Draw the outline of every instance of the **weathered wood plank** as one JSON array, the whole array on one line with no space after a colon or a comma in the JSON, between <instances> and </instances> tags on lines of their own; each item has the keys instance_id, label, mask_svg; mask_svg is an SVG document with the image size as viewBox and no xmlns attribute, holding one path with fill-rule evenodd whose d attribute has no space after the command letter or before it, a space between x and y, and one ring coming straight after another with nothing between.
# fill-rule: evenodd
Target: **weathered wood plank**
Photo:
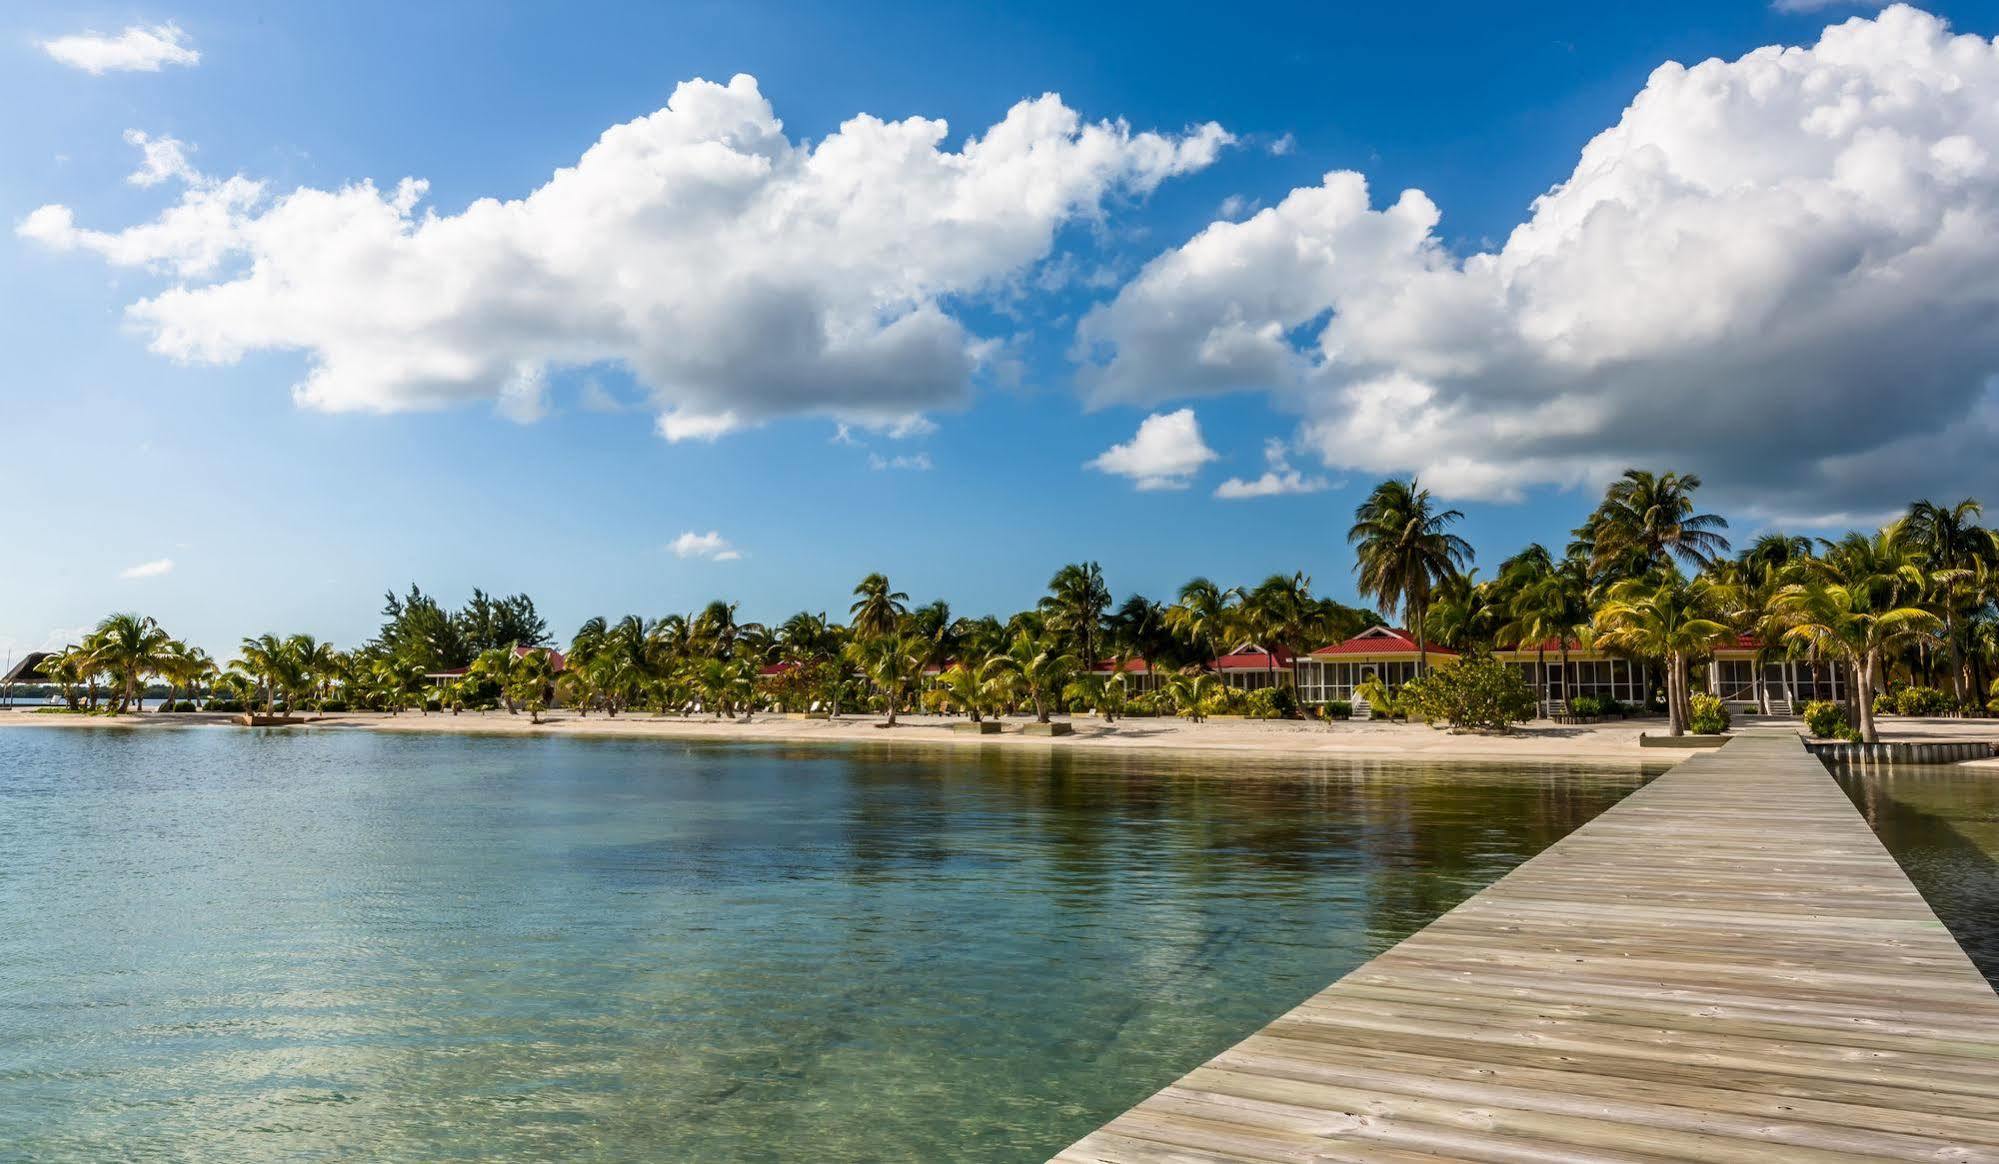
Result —
<instances>
[{"instance_id":1,"label":"weathered wood plank","mask_svg":"<svg viewBox=\"0 0 1999 1164\"><path fill-rule=\"evenodd\" d=\"M1747 734L1684 763L1416 934L1063 1152L1057 1161L1144 1162L1343 1160L1999 1160L1999 1000L1820 765L1791 734Z\"/></svg>"}]
</instances>

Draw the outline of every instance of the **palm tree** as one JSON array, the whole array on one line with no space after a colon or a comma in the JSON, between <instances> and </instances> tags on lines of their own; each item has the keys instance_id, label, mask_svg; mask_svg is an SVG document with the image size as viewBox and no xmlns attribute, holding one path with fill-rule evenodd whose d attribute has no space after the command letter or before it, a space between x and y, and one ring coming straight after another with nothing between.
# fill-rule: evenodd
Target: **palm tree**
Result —
<instances>
[{"instance_id":1,"label":"palm tree","mask_svg":"<svg viewBox=\"0 0 1999 1164\"><path fill-rule=\"evenodd\" d=\"M192 696L201 682L216 672L215 664L206 651L176 639L168 644L160 670L161 676L168 682L169 692L166 707L170 711L175 704L180 688L186 686Z\"/></svg>"},{"instance_id":2,"label":"palm tree","mask_svg":"<svg viewBox=\"0 0 1999 1164\"><path fill-rule=\"evenodd\" d=\"M946 668L939 677L939 685L952 706L965 712L972 723L981 722L984 713L992 704L990 661L982 661L976 664L961 661Z\"/></svg>"},{"instance_id":3,"label":"palm tree","mask_svg":"<svg viewBox=\"0 0 1999 1164\"><path fill-rule=\"evenodd\" d=\"M886 576L880 573L870 573L853 590L857 600L850 606L850 619L854 633L865 640L890 634L898 627L907 610L908 594L893 590Z\"/></svg>"},{"instance_id":4,"label":"palm tree","mask_svg":"<svg viewBox=\"0 0 1999 1164\"><path fill-rule=\"evenodd\" d=\"M1266 651L1266 668L1270 685L1277 685L1276 659L1279 649L1294 656L1303 651L1319 620L1320 611L1310 592L1311 579L1300 571L1289 574L1272 574L1243 597L1242 608L1246 626L1253 638ZM1287 681L1292 672L1286 670Z\"/></svg>"},{"instance_id":5,"label":"palm tree","mask_svg":"<svg viewBox=\"0 0 1999 1164\"><path fill-rule=\"evenodd\" d=\"M1897 645L1910 640L1933 640L1944 623L1936 615L1908 601L1925 590L1929 580L1906 543L1890 528L1870 537L1855 532L1829 547L1823 556L1810 564L1806 580L1785 586L1778 594L1774 605L1787 627L1787 637L1823 656L1843 657L1851 669L1854 718L1864 742L1879 742L1871 703L1885 653Z\"/></svg>"},{"instance_id":6,"label":"palm tree","mask_svg":"<svg viewBox=\"0 0 1999 1164\"><path fill-rule=\"evenodd\" d=\"M1540 691L1537 695L1545 710L1552 698L1545 668L1546 642L1555 639L1560 654L1563 697L1566 701L1572 685L1570 650L1592 627L1586 568L1579 557L1572 556L1556 561L1537 543L1502 566L1502 578L1512 593L1506 610L1511 620L1499 631L1499 637L1517 647L1529 641L1535 642Z\"/></svg>"},{"instance_id":7,"label":"palm tree","mask_svg":"<svg viewBox=\"0 0 1999 1164\"><path fill-rule=\"evenodd\" d=\"M1967 703L1967 678L1960 627L1963 610L1974 603L1978 567L1999 564L1999 535L1977 524L1983 506L1976 500L1967 497L1949 508L1924 499L1913 503L1908 514L1891 528L1891 535L1924 561L1936 591L1933 600L1942 613L1944 643L1948 653L1953 699L1960 707Z\"/></svg>"},{"instance_id":8,"label":"palm tree","mask_svg":"<svg viewBox=\"0 0 1999 1164\"><path fill-rule=\"evenodd\" d=\"M518 705L514 695L520 676L524 656L512 647L492 647L480 653L469 668L469 674L490 681L498 687L509 714L518 714Z\"/></svg>"},{"instance_id":9,"label":"palm tree","mask_svg":"<svg viewBox=\"0 0 1999 1164\"><path fill-rule=\"evenodd\" d=\"M857 640L852 646L854 661L872 680L885 699L886 718L882 726L892 728L909 689L921 676L928 650L928 642L916 634L905 632L885 632Z\"/></svg>"},{"instance_id":10,"label":"palm tree","mask_svg":"<svg viewBox=\"0 0 1999 1164\"><path fill-rule=\"evenodd\" d=\"M170 659L168 649L173 640L152 618L130 613L119 613L107 617L93 630L94 653L101 667L110 673L118 691L114 712L121 713L136 703L137 710L143 711L143 684L148 677L157 674Z\"/></svg>"},{"instance_id":11,"label":"palm tree","mask_svg":"<svg viewBox=\"0 0 1999 1164\"><path fill-rule=\"evenodd\" d=\"M1356 570L1361 594L1373 597L1382 615L1393 617L1398 611L1417 639L1419 673L1427 668L1426 615L1434 594L1443 583L1469 566L1475 554L1465 539L1446 531L1464 516L1457 510L1435 510L1430 494L1412 478L1408 483L1391 479L1380 483L1354 513L1356 519L1346 538L1357 550Z\"/></svg>"},{"instance_id":12,"label":"palm tree","mask_svg":"<svg viewBox=\"0 0 1999 1164\"><path fill-rule=\"evenodd\" d=\"M989 662L998 673L1018 677L1035 708L1037 723L1049 723L1053 703L1068 679L1077 670L1077 659L1063 650L1060 640L1053 635L1021 633L1015 637L1005 654L996 656Z\"/></svg>"},{"instance_id":13,"label":"palm tree","mask_svg":"<svg viewBox=\"0 0 1999 1164\"><path fill-rule=\"evenodd\" d=\"M1166 689L1181 715L1196 723L1202 722L1220 684L1213 675L1195 668L1187 668L1172 675L1168 680Z\"/></svg>"},{"instance_id":14,"label":"palm tree","mask_svg":"<svg viewBox=\"0 0 1999 1164\"><path fill-rule=\"evenodd\" d=\"M1605 498L1577 535L1588 551L1592 575L1608 580L1631 577L1676 560L1690 567L1708 567L1729 549L1728 539L1720 532L1729 526L1724 517L1697 512L1692 498L1702 481L1697 475L1629 469L1607 489Z\"/></svg>"},{"instance_id":15,"label":"palm tree","mask_svg":"<svg viewBox=\"0 0 1999 1164\"><path fill-rule=\"evenodd\" d=\"M308 634L296 634L286 641L287 652L297 668L302 689L313 692L319 705L323 706L332 684L342 670L343 662L339 652L329 643L320 641Z\"/></svg>"},{"instance_id":16,"label":"palm tree","mask_svg":"<svg viewBox=\"0 0 1999 1164\"><path fill-rule=\"evenodd\" d=\"M1597 643L1629 654L1660 659L1665 666L1670 735L1684 735L1689 719L1688 667L1691 660L1704 656L1717 644L1732 638L1734 631L1720 619L1721 605L1716 584L1704 577L1689 581L1675 568L1669 566L1643 578L1626 579L1612 585L1594 619Z\"/></svg>"},{"instance_id":17,"label":"palm tree","mask_svg":"<svg viewBox=\"0 0 1999 1164\"><path fill-rule=\"evenodd\" d=\"M1231 630L1235 617L1233 603L1240 595L1235 588L1224 589L1205 577L1196 577L1181 588L1177 601L1165 611L1164 620L1167 627L1198 651L1203 659L1211 665L1219 657L1221 644Z\"/></svg>"},{"instance_id":18,"label":"palm tree","mask_svg":"<svg viewBox=\"0 0 1999 1164\"><path fill-rule=\"evenodd\" d=\"M1112 600L1099 563L1092 561L1064 565L1048 582L1049 594L1040 601L1040 608L1048 615L1052 628L1080 648L1082 664L1087 668L1095 665L1103 620Z\"/></svg>"},{"instance_id":19,"label":"palm tree","mask_svg":"<svg viewBox=\"0 0 1999 1164\"><path fill-rule=\"evenodd\" d=\"M290 645L273 634L267 633L253 638L246 638L240 643L238 659L231 662L231 668L245 675L263 690L266 714L275 714L275 704L281 692L288 694L297 687L298 665Z\"/></svg>"}]
</instances>

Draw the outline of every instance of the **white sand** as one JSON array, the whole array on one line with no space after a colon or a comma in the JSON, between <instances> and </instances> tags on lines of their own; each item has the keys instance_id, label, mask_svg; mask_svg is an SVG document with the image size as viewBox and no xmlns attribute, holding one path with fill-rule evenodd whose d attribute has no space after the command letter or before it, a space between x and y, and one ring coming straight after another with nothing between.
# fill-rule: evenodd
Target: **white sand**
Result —
<instances>
[{"instance_id":1,"label":"white sand","mask_svg":"<svg viewBox=\"0 0 1999 1164\"><path fill-rule=\"evenodd\" d=\"M819 743L912 743L974 746L1246 753L1269 757L1354 755L1384 758L1399 756L1496 761L1616 761L1671 764L1691 754L1679 749L1640 749L1639 732L1663 733L1663 721L1631 721L1579 726L1533 723L1508 734L1454 733L1425 726L1373 722L1332 724L1298 721L1213 720L1197 724L1170 718L1136 718L1107 723L1087 716L1072 720L1075 735L1057 738L1023 735L1028 718L1008 718L1001 733L981 735L952 731L950 725L964 720L925 716L902 716L894 729L879 728L880 715L849 715L833 721L759 714L749 723L705 716L659 717L647 713L577 717L567 711L544 715L542 725L532 725L528 715L497 711L419 714L338 713L287 730L356 730ZM0 710L0 726L42 726L153 729L230 723L225 715L144 713L113 717L39 713Z\"/></svg>"}]
</instances>

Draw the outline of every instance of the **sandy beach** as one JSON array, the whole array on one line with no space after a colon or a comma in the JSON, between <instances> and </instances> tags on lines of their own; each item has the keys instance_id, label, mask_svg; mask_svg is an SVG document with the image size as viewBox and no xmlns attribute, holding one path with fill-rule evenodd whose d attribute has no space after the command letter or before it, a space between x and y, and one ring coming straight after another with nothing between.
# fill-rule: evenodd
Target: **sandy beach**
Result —
<instances>
[{"instance_id":1,"label":"sandy beach","mask_svg":"<svg viewBox=\"0 0 1999 1164\"><path fill-rule=\"evenodd\" d=\"M1478 761L1609 761L1669 765L1685 759L1692 750L1640 747L1640 733L1664 734L1664 720L1642 719L1567 726L1538 720L1506 734L1460 733L1418 724L1213 719L1199 724L1173 718L1131 718L1108 723L1089 716L1070 719L1074 735L1056 738L1025 734L1030 718L1008 718L999 734L975 734L952 729L963 719L920 715L900 717L895 728L881 728L879 715L848 715L832 721L763 713L748 722L702 716L657 716L647 712L579 717L563 710L544 714L538 726L523 712L430 713L334 713L280 730L422 732L523 736L835 744L899 744L1232 753L1275 758L1349 755ZM0 710L0 727L156 730L235 725L228 714L150 712L113 717L46 713L20 707ZM1881 723L1884 740L1999 740L1999 720L1907 720L1891 717ZM1969 763L1999 771L1999 759Z\"/></svg>"},{"instance_id":2,"label":"sandy beach","mask_svg":"<svg viewBox=\"0 0 1999 1164\"><path fill-rule=\"evenodd\" d=\"M1029 718L1006 719L999 734L975 734L952 730L963 719L905 715L893 729L881 728L879 715L849 715L833 721L760 714L749 722L698 716L656 716L648 713L578 717L559 710L533 725L527 715L493 711L420 714L334 713L285 730L427 732L564 737L843 744L900 744L1235 753L1271 757L1400 756L1488 761L1612 761L1669 765L1687 757L1684 750L1640 748L1640 732L1663 733L1664 721L1636 720L1590 725L1531 724L1505 735L1451 732L1422 725L1368 722L1212 720L1200 723L1164 718L1136 718L1107 723L1087 716L1070 720L1075 734L1057 738L1023 734ZM14 709L0 712L0 727L30 726L150 730L233 724L231 715L135 713L117 717L56 714Z\"/></svg>"}]
</instances>

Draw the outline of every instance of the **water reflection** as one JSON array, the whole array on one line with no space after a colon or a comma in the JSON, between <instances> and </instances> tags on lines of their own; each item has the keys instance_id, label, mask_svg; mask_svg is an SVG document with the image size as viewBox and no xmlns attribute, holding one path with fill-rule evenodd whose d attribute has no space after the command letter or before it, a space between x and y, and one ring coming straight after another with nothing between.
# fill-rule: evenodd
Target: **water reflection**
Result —
<instances>
[{"instance_id":1,"label":"water reflection","mask_svg":"<svg viewBox=\"0 0 1999 1164\"><path fill-rule=\"evenodd\" d=\"M27 1158L260 1160L287 1154L442 1159L1039 1159L1351 968L1596 814L1641 782L1639 773L1326 761L1306 764L992 749L909 751L340 735L0 732L0 1141Z\"/></svg>"},{"instance_id":2,"label":"water reflection","mask_svg":"<svg viewBox=\"0 0 1999 1164\"><path fill-rule=\"evenodd\" d=\"M1911 765L1840 768L1834 773L1853 802L1987 980L1999 990L1999 774L1988 768Z\"/></svg>"}]
</instances>

